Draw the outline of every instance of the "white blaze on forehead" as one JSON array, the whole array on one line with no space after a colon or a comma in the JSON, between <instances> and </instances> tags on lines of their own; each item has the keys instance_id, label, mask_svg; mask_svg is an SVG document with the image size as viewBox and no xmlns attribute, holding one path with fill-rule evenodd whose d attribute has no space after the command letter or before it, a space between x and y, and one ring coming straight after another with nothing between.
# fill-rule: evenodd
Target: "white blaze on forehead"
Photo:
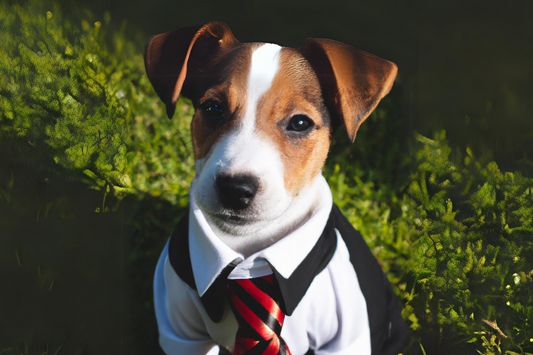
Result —
<instances>
[{"instance_id":1,"label":"white blaze on forehead","mask_svg":"<svg viewBox=\"0 0 533 355\"><path fill-rule=\"evenodd\" d=\"M248 79L248 86L247 91L256 95L259 96L266 92L271 85L274 78L278 70L279 62L279 53L281 49L279 45L267 43L262 45L256 49L252 54L251 66Z\"/></svg>"},{"instance_id":2,"label":"white blaze on forehead","mask_svg":"<svg viewBox=\"0 0 533 355\"><path fill-rule=\"evenodd\" d=\"M252 131L255 125L256 107L261 96L270 88L278 70L279 64L279 55L281 48L279 45L267 43L262 45L254 50L251 57L251 63L247 85L247 103L246 112L243 120L243 124L248 130Z\"/></svg>"}]
</instances>

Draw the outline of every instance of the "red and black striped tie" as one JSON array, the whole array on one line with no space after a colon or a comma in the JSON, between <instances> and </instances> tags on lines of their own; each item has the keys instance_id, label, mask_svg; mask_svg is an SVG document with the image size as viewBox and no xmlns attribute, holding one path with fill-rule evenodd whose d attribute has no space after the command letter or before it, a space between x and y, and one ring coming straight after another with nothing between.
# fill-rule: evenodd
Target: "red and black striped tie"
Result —
<instances>
[{"instance_id":1,"label":"red and black striped tie","mask_svg":"<svg viewBox=\"0 0 533 355\"><path fill-rule=\"evenodd\" d=\"M232 355L291 355L290 351L280 335L285 316L278 304L280 297L278 289L274 284L272 275L250 279L228 280L228 289L230 297L231 305L239 326L236 336L235 345Z\"/></svg>"}]
</instances>

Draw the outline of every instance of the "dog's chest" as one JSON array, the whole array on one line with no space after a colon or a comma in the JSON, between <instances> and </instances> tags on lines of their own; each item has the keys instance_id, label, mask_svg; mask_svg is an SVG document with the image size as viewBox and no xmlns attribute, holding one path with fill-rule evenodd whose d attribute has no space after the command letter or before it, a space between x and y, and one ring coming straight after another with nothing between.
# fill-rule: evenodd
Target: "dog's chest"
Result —
<instances>
[{"instance_id":1,"label":"dog's chest","mask_svg":"<svg viewBox=\"0 0 533 355\"><path fill-rule=\"evenodd\" d=\"M345 244L339 236L336 251L326 268L316 276L304 296L291 316L286 316L281 335L290 346L292 354L305 354L308 349L318 349L327 344L338 335L340 331L352 334L351 340L356 337L364 349L368 349L370 355L370 333L365 299L362 293ZM217 343L229 349L233 347L238 326L230 307L226 304L225 313L221 321L217 323L213 322L203 307L198 308L210 337Z\"/></svg>"}]
</instances>

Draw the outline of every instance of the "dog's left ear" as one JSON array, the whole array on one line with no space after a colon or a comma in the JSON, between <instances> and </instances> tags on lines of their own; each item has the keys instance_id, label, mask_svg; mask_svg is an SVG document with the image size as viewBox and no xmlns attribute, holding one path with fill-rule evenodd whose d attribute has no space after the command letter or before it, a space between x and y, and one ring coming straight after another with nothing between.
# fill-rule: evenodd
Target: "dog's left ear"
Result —
<instances>
[{"instance_id":1,"label":"dog's left ear","mask_svg":"<svg viewBox=\"0 0 533 355\"><path fill-rule=\"evenodd\" d=\"M300 51L312 66L318 77L326 104L331 113L341 121L345 128L351 141L355 140L357 131L362 122L368 117L380 101L391 89L397 73L397 66L393 63L340 42L328 39L308 38Z\"/></svg>"}]
</instances>

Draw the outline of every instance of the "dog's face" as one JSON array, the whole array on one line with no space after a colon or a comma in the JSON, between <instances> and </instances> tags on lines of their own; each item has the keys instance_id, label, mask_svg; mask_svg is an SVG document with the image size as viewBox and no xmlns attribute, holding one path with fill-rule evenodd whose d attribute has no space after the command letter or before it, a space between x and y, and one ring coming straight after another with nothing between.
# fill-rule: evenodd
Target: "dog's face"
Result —
<instances>
[{"instance_id":1,"label":"dog's face","mask_svg":"<svg viewBox=\"0 0 533 355\"><path fill-rule=\"evenodd\" d=\"M309 39L301 50L262 43L239 43L224 23L211 23L199 28L185 28L154 37L147 48L146 65L148 75L156 91L167 106L167 113L172 117L179 92L191 99L196 109L191 125L191 131L196 162L194 197L197 204L221 230L234 235L249 233L279 218L308 187L323 167L329 148L334 120L344 125L353 141L358 127L392 86L396 71L394 64L335 41Z\"/></svg>"},{"instance_id":2,"label":"dog's face","mask_svg":"<svg viewBox=\"0 0 533 355\"><path fill-rule=\"evenodd\" d=\"M331 129L330 118L325 107L316 75L306 60L296 50L271 44L247 44L228 54L229 58L210 70L208 76L216 82L200 93L196 105L197 109L192 121L191 130L196 161L196 187L194 191L196 203L223 230L234 233L243 228L234 228L238 226L267 223L277 218L286 211L293 199L307 186L320 171L326 158L330 141Z\"/></svg>"}]
</instances>

